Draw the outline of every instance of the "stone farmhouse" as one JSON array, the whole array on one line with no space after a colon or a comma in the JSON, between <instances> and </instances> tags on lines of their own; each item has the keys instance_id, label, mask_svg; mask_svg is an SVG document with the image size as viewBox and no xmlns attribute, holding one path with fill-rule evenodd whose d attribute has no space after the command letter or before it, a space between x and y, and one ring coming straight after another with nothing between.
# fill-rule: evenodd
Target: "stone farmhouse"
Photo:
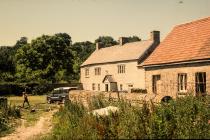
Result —
<instances>
[{"instance_id":1,"label":"stone farmhouse","mask_svg":"<svg viewBox=\"0 0 210 140\"><path fill-rule=\"evenodd\" d=\"M146 88L149 94L167 96L173 97L182 96L190 92L196 94L196 95L201 94L201 95L210 94L210 17L184 24L179 25L174 27L174 28L168 35L144 62L144 67L146 72L146 76L145 80L146 84Z\"/></svg>"},{"instance_id":2,"label":"stone farmhouse","mask_svg":"<svg viewBox=\"0 0 210 140\"><path fill-rule=\"evenodd\" d=\"M141 65L144 61L158 45L160 41L160 35L159 31L152 31L149 40L139 41L137 42L127 43L127 39L124 37L119 38L119 45L104 48L101 43L96 43L96 49L90 56L81 66L81 77L80 79L84 90L103 91L128 91L133 88L145 89L145 71L142 65Z\"/></svg>"}]
</instances>

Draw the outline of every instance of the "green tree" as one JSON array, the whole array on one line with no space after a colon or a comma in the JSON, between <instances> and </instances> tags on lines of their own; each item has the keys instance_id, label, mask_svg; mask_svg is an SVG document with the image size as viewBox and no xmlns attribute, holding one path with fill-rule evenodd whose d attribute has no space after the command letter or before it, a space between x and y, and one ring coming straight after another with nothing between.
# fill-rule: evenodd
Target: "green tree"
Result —
<instances>
[{"instance_id":1,"label":"green tree","mask_svg":"<svg viewBox=\"0 0 210 140\"><path fill-rule=\"evenodd\" d=\"M12 53L12 49L14 48L10 47L6 47L2 46L1 48L0 46L0 71L3 72L14 72L15 68L14 70L14 66L11 54Z\"/></svg>"},{"instance_id":2,"label":"green tree","mask_svg":"<svg viewBox=\"0 0 210 140\"><path fill-rule=\"evenodd\" d=\"M27 44L27 38L25 37L21 37L20 40L18 40L14 46L4 46L0 47L0 80L3 81L10 82L15 80L15 76L14 78L15 72L15 57L14 57L18 48L20 48L25 45Z\"/></svg>"},{"instance_id":3,"label":"green tree","mask_svg":"<svg viewBox=\"0 0 210 140\"><path fill-rule=\"evenodd\" d=\"M110 36L100 36L99 38L95 40L95 43L98 43L99 42L103 44L105 48L106 47L111 47L109 46L117 45L118 44L116 40L115 40Z\"/></svg>"},{"instance_id":4,"label":"green tree","mask_svg":"<svg viewBox=\"0 0 210 140\"><path fill-rule=\"evenodd\" d=\"M27 43L28 39L27 37L21 37L20 40L18 40L14 46L14 48L13 48L15 51L24 45L26 45L28 42Z\"/></svg>"},{"instance_id":5,"label":"green tree","mask_svg":"<svg viewBox=\"0 0 210 140\"><path fill-rule=\"evenodd\" d=\"M67 77L72 74L72 62L73 57L72 52L70 47L71 43L71 38L68 34L64 33L60 33L52 36L44 35L34 40L29 44L23 46L23 47L19 48L15 56L17 65L16 68L17 72L16 74L18 78L22 81L39 81L50 82L54 83L63 80Z\"/></svg>"},{"instance_id":6,"label":"green tree","mask_svg":"<svg viewBox=\"0 0 210 140\"><path fill-rule=\"evenodd\" d=\"M141 39L137 36L133 36L131 37L127 37L127 41L128 43L131 42L141 41Z\"/></svg>"},{"instance_id":7,"label":"green tree","mask_svg":"<svg viewBox=\"0 0 210 140\"><path fill-rule=\"evenodd\" d=\"M72 45L72 49L74 53L74 62L73 69L75 74L75 78L78 79L79 79L80 67L80 66L90 55L95 49L95 44L91 42L87 41L85 42L77 42Z\"/></svg>"},{"instance_id":8,"label":"green tree","mask_svg":"<svg viewBox=\"0 0 210 140\"><path fill-rule=\"evenodd\" d=\"M15 72L15 65L13 61L13 54L12 56L13 48L11 47L0 47L0 81L11 81L15 78L13 76Z\"/></svg>"}]
</instances>

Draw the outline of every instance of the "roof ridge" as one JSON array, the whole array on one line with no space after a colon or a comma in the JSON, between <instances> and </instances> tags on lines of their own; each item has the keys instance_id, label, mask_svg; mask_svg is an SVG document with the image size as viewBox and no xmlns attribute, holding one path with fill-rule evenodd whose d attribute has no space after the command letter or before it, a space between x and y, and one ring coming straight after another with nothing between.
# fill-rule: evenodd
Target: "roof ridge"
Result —
<instances>
[{"instance_id":1,"label":"roof ridge","mask_svg":"<svg viewBox=\"0 0 210 140\"><path fill-rule=\"evenodd\" d=\"M148 39L149 40L142 40L138 41L130 42L123 44L122 47L125 46L132 44L139 43L147 42L148 41L152 41ZM103 48L108 48L121 46L122 45L116 44L118 45L108 46L110 47L105 47ZM101 49L103 49L102 47Z\"/></svg>"},{"instance_id":2,"label":"roof ridge","mask_svg":"<svg viewBox=\"0 0 210 140\"><path fill-rule=\"evenodd\" d=\"M149 40L143 40L131 42L126 43L123 45L122 46L129 44L138 43L149 41L152 41L148 39Z\"/></svg>"},{"instance_id":3,"label":"roof ridge","mask_svg":"<svg viewBox=\"0 0 210 140\"><path fill-rule=\"evenodd\" d=\"M204 18L196 20L189 22L181 24L175 26L174 28L186 26L193 24L197 24L201 22L205 22L209 20L210 20L210 17L205 17L207 18Z\"/></svg>"}]
</instances>

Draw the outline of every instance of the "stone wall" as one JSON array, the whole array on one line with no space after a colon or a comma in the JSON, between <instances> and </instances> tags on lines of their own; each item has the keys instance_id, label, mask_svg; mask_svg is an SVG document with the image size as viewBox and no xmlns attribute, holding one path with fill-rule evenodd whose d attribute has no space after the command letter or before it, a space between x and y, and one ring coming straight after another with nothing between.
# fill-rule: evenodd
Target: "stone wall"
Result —
<instances>
[{"instance_id":1,"label":"stone wall","mask_svg":"<svg viewBox=\"0 0 210 140\"><path fill-rule=\"evenodd\" d=\"M88 100L89 102L91 98L95 96L99 96L99 95L103 97L104 99L108 100L112 100L116 101L120 99L122 99L129 102L133 105L140 105L144 102L142 101L148 101L153 98L147 95L149 94L133 93L126 93L108 92L99 92L95 91L79 90L72 90L74 91L70 91L69 95L69 99L74 102L77 101L77 102L81 102L86 106L88 106Z\"/></svg>"},{"instance_id":2,"label":"stone wall","mask_svg":"<svg viewBox=\"0 0 210 140\"><path fill-rule=\"evenodd\" d=\"M210 94L210 63L199 63L195 64L187 64L172 66L156 67L150 68L146 68L146 77L145 81L146 83L146 88L149 94L153 95L155 96L152 90L152 76L155 75L160 75L161 77L160 81L157 84L158 89L157 96L170 96L176 98L178 95L179 97L178 86L178 74L181 73L186 73L187 75L187 92L195 94L195 76L196 72L206 72L206 88L207 94Z\"/></svg>"}]
</instances>

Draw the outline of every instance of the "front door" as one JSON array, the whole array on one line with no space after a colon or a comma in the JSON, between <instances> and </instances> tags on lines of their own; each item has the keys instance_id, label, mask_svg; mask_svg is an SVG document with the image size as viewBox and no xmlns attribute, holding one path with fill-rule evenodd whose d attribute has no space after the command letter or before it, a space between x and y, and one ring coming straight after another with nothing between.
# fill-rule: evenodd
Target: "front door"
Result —
<instances>
[{"instance_id":1,"label":"front door","mask_svg":"<svg viewBox=\"0 0 210 140\"><path fill-rule=\"evenodd\" d=\"M109 87L108 84L105 84L105 91L108 92L109 91Z\"/></svg>"}]
</instances>

